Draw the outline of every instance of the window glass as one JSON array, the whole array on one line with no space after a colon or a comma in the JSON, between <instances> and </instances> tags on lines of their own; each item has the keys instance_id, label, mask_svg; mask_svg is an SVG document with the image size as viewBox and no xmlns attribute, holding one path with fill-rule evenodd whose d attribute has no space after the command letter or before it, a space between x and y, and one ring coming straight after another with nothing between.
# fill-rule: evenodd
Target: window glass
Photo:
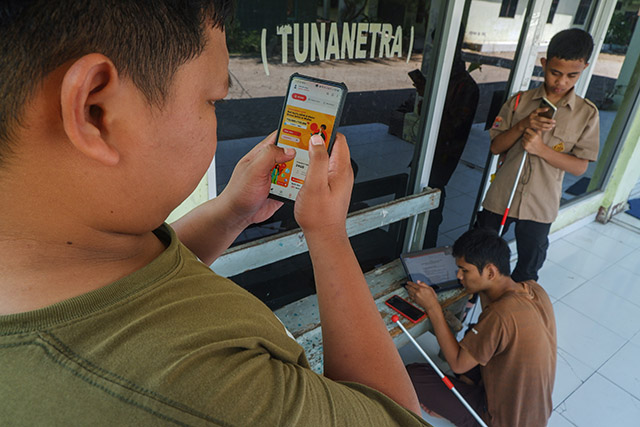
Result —
<instances>
[{"instance_id":1,"label":"window glass","mask_svg":"<svg viewBox=\"0 0 640 427\"><path fill-rule=\"evenodd\" d=\"M580 0L578 7L576 11L574 21L574 25L579 26L584 25L590 9L591 8L592 0Z\"/></svg>"},{"instance_id":2,"label":"window glass","mask_svg":"<svg viewBox=\"0 0 640 427\"><path fill-rule=\"evenodd\" d=\"M502 0L499 17L508 17L513 18L515 15L518 1L516 0Z\"/></svg>"},{"instance_id":3,"label":"window glass","mask_svg":"<svg viewBox=\"0 0 640 427\"><path fill-rule=\"evenodd\" d=\"M436 210L430 212L424 248L450 245L463 233L468 230L476 209L476 201L489 154L490 139L487 129L491 126L505 99L505 92L510 73L513 67L518 38L521 31L525 10L519 11L507 25L498 16L498 4L477 0L472 0L469 6L468 18L463 22L459 53L454 59L453 71L448 93L448 101L445 105L430 181L432 187L444 189L441 195L441 206ZM460 147L459 140L462 145L462 155L458 154L456 147ZM466 121L469 114L473 118L470 124ZM505 238L513 238L510 231ZM454 172L449 175L451 166Z\"/></svg>"},{"instance_id":4,"label":"window glass","mask_svg":"<svg viewBox=\"0 0 640 427\"><path fill-rule=\"evenodd\" d=\"M603 184L619 143L619 136L611 132L613 123L617 118L620 105L626 93L631 75L640 53L640 25L638 25L638 7L630 4L625 7L620 7L615 10L609 25L601 51L597 55L593 75L587 90L586 97L598 107L600 119L600 147L598 161L590 164L585 174L579 178L566 173L563 184L563 203L602 188Z\"/></svg>"},{"instance_id":5,"label":"window glass","mask_svg":"<svg viewBox=\"0 0 640 427\"><path fill-rule=\"evenodd\" d=\"M619 140L608 140L609 133L628 83L630 72L638 57L635 51L625 57L633 36L636 32L637 10L631 11L622 9L615 11L609 26L605 40L600 52L594 52L590 61L593 72L585 97L599 109L600 130L599 153L597 162L590 162L586 172L579 177L566 172L563 179L561 205L593 192L601 188ZM571 27L568 23L572 21L572 13L575 22L580 18L583 22L591 2L582 0L576 7L559 10L556 15L556 24L547 26L544 35L543 45L546 46L553 35L562 30ZM542 85L544 81L540 59L546 55L546 50L539 52L530 87L533 88ZM634 36L640 41L640 33Z\"/></svg>"},{"instance_id":6,"label":"window glass","mask_svg":"<svg viewBox=\"0 0 640 427\"><path fill-rule=\"evenodd\" d=\"M260 141L277 128L289 78L294 73L345 83L349 90L339 130L347 136L355 177L350 211L376 206L407 195L407 184L419 129L419 99L409 72L421 68L426 22L425 1L380 0L376 1L323 1L281 0L268 3L246 0L238 7L234 22L227 32L230 61L229 69L232 86L226 101L218 107L218 145L215 162L217 193L224 189L238 160ZM309 254L304 254L236 276L234 280L253 292L274 308L314 292ZM364 272L397 258L402 248L405 224L401 222L354 237L351 240ZM234 244L242 244L298 227L293 215L293 204L286 204L269 220L248 228Z\"/></svg>"},{"instance_id":7,"label":"window glass","mask_svg":"<svg viewBox=\"0 0 640 427\"><path fill-rule=\"evenodd\" d=\"M559 0L552 0L552 2L548 16L547 21L548 25L549 24L553 23L553 20L558 7Z\"/></svg>"}]
</instances>

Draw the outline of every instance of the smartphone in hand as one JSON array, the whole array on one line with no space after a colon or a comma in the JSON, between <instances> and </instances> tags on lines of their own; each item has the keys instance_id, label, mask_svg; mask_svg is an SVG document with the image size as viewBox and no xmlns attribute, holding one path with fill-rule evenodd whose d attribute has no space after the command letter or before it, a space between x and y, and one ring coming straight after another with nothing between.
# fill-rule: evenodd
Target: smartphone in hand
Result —
<instances>
[{"instance_id":1,"label":"smartphone in hand","mask_svg":"<svg viewBox=\"0 0 640 427\"><path fill-rule=\"evenodd\" d=\"M316 134L324 139L325 145L330 153L335 138L336 130L339 123L347 93L347 88L345 84L315 78L294 73L290 79L288 88L277 134L276 145L291 147L296 151L296 156L288 162L276 165L271 174L271 185L269 197L286 202L294 202L302 186L306 177L309 161L308 147L311 136Z\"/></svg>"},{"instance_id":2,"label":"smartphone in hand","mask_svg":"<svg viewBox=\"0 0 640 427\"><path fill-rule=\"evenodd\" d=\"M398 295L394 295L386 300L385 304L413 323L417 323L426 317L426 313L402 298Z\"/></svg>"},{"instance_id":3,"label":"smartphone in hand","mask_svg":"<svg viewBox=\"0 0 640 427\"><path fill-rule=\"evenodd\" d=\"M551 119L553 119L557 111L557 107L547 99L543 97L541 102L539 108L548 108L548 110L538 115Z\"/></svg>"}]
</instances>

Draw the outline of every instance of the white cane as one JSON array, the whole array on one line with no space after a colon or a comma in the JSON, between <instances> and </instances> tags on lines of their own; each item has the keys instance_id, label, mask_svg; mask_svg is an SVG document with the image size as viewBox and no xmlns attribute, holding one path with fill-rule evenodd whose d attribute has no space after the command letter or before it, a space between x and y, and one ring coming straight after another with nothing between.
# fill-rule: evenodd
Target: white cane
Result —
<instances>
[{"instance_id":1,"label":"white cane","mask_svg":"<svg viewBox=\"0 0 640 427\"><path fill-rule=\"evenodd\" d=\"M445 376L409 333L401 323L398 315L392 315L392 321L395 322L406 335L418 350L440 377L444 383L454 394L482 427L487 427L486 423L482 419L466 401L458 391L448 377Z\"/></svg>"},{"instance_id":2,"label":"white cane","mask_svg":"<svg viewBox=\"0 0 640 427\"><path fill-rule=\"evenodd\" d=\"M501 237L506 221L514 196L524 166L528 153L527 151L524 151L522 158L510 195L499 229L498 234Z\"/></svg>"}]
</instances>

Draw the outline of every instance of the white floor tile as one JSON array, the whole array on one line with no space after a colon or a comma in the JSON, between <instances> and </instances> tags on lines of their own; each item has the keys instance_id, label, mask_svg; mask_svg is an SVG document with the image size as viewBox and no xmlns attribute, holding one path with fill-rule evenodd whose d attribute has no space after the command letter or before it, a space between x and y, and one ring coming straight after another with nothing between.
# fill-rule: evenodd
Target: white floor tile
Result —
<instances>
[{"instance_id":1,"label":"white floor tile","mask_svg":"<svg viewBox=\"0 0 640 427\"><path fill-rule=\"evenodd\" d=\"M594 277L589 281L595 283L599 286L619 296L640 307L640 271L635 274L623 267L619 264L615 264Z\"/></svg>"},{"instance_id":2,"label":"white floor tile","mask_svg":"<svg viewBox=\"0 0 640 427\"><path fill-rule=\"evenodd\" d=\"M629 339L635 335L640 329L640 307L613 293L601 287L594 281L590 281L563 297L561 301L603 326L623 337Z\"/></svg>"},{"instance_id":3,"label":"white floor tile","mask_svg":"<svg viewBox=\"0 0 640 427\"><path fill-rule=\"evenodd\" d=\"M553 244L559 243L553 250L552 254L548 256L551 261L573 272L586 279L590 279L614 263L615 259L608 259L592 253L584 249L575 246L561 238L561 240ZM566 247L570 250L563 253L557 248L561 246ZM566 245L571 245L569 248Z\"/></svg>"},{"instance_id":4,"label":"white floor tile","mask_svg":"<svg viewBox=\"0 0 640 427\"><path fill-rule=\"evenodd\" d=\"M552 395L553 407L556 408L568 397L576 390L595 372L595 368L591 368L560 348L558 348L556 374L553 393Z\"/></svg>"},{"instance_id":5,"label":"white floor tile","mask_svg":"<svg viewBox=\"0 0 640 427\"><path fill-rule=\"evenodd\" d=\"M539 276L538 283L545 289L549 296L554 298L559 299L566 295L587 281L586 279L575 273L561 266L550 260L547 260L542 268L539 272Z\"/></svg>"},{"instance_id":6,"label":"white floor tile","mask_svg":"<svg viewBox=\"0 0 640 427\"><path fill-rule=\"evenodd\" d=\"M622 427L638 427L640 418L640 401L635 398L600 375L596 373L586 381L584 385L566 400L557 411L564 417L577 426L586 427L590 426L599 427L609 426Z\"/></svg>"},{"instance_id":7,"label":"white floor tile","mask_svg":"<svg viewBox=\"0 0 640 427\"><path fill-rule=\"evenodd\" d=\"M591 368L597 369L626 343L625 339L560 301L554 304L557 328L558 347L565 351Z\"/></svg>"},{"instance_id":8,"label":"white floor tile","mask_svg":"<svg viewBox=\"0 0 640 427\"><path fill-rule=\"evenodd\" d=\"M594 221L585 228L609 237L619 242L637 249L640 248L640 232L636 233L626 227L610 222L606 224L602 224Z\"/></svg>"},{"instance_id":9,"label":"white floor tile","mask_svg":"<svg viewBox=\"0 0 640 427\"><path fill-rule=\"evenodd\" d=\"M621 213L613 217L611 222L616 223L621 223L625 225L633 227L637 229L640 229L640 219L637 218L629 214L625 213Z\"/></svg>"},{"instance_id":10,"label":"white floor tile","mask_svg":"<svg viewBox=\"0 0 640 427\"><path fill-rule=\"evenodd\" d=\"M605 259L611 261L617 261L632 252L634 248L606 235L593 231L593 229L588 227L584 227L575 231L564 237L565 240ZM611 229L613 230L616 226L612 224Z\"/></svg>"},{"instance_id":11,"label":"white floor tile","mask_svg":"<svg viewBox=\"0 0 640 427\"><path fill-rule=\"evenodd\" d=\"M551 416L548 422L548 427L575 427L575 425L569 421L556 411L554 411Z\"/></svg>"},{"instance_id":12,"label":"white floor tile","mask_svg":"<svg viewBox=\"0 0 640 427\"><path fill-rule=\"evenodd\" d=\"M625 346L612 357L598 372L603 376L640 400L640 363L640 346L629 341Z\"/></svg>"},{"instance_id":13,"label":"white floor tile","mask_svg":"<svg viewBox=\"0 0 640 427\"><path fill-rule=\"evenodd\" d=\"M621 259L617 264L618 265L632 272L637 275L640 275L640 249L638 249Z\"/></svg>"},{"instance_id":14,"label":"white floor tile","mask_svg":"<svg viewBox=\"0 0 640 427\"><path fill-rule=\"evenodd\" d=\"M564 259L569 258L574 255L581 251L581 248L561 238L550 243L550 245L547 254L547 259L557 263Z\"/></svg>"},{"instance_id":15,"label":"white floor tile","mask_svg":"<svg viewBox=\"0 0 640 427\"><path fill-rule=\"evenodd\" d=\"M455 425L445 419L432 416L428 414L421 409L422 414L421 415L423 419L432 425L432 427L455 427Z\"/></svg>"}]
</instances>

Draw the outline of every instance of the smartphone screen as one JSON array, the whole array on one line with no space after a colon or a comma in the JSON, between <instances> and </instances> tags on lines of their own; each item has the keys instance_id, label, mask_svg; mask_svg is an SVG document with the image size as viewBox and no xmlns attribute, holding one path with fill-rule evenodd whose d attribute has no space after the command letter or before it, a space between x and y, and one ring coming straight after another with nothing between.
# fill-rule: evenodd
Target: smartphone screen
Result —
<instances>
[{"instance_id":1,"label":"smartphone screen","mask_svg":"<svg viewBox=\"0 0 640 427\"><path fill-rule=\"evenodd\" d=\"M552 119L554 118L557 109L558 108L545 98L543 97L541 102L540 104L540 108L547 108L549 109L545 112L541 113L540 115L547 118Z\"/></svg>"},{"instance_id":2,"label":"smartphone screen","mask_svg":"<svg viewBox=\"0 0 640 427\"><path fill-rule=\"evenodd\" d=\"M308 146L311 136L317 134L324 138L325 144L330 153L346 96L347 88L343 83L338 83L300 75L296 73L291 76L277 135L277 145L292 147L296 152L294 159L288 162L276 165L272 171L271 180L270 197L284 201L294 201L305 180L309 162Z\"/></svg>"},{"instance_id":3,"label":"smartphone screen","mask_svg":"<svg viewBox=\"0 0 640 427\"><path fill-rule=\"evenodd\" d=\"M408 319L414 323L416 323L427 315L425 312L419 309L402 298L396 295L392 296L392 297L385 301L386 306L387 305Z\"/></svg>"}]
</instances>

